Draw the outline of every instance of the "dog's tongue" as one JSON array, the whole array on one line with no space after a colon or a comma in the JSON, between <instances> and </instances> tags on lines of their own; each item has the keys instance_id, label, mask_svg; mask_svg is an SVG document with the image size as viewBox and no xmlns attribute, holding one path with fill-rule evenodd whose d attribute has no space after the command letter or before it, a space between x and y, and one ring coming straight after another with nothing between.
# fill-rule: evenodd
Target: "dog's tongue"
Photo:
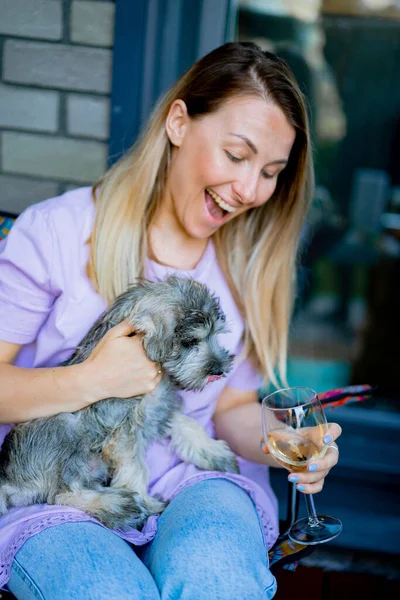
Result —
<instances>
[{"instance_id":1,"label":"dog's tongue","mask_svg":"<svg viewBox=\"0 0 400 600\"><path fill-rule=\"evenodd\" d=\"M213 375L209 377L207 381L207 384L212 382L215 381L216 381L222 378L222 376L220 375Z\"/></svg>"}]
</instances>

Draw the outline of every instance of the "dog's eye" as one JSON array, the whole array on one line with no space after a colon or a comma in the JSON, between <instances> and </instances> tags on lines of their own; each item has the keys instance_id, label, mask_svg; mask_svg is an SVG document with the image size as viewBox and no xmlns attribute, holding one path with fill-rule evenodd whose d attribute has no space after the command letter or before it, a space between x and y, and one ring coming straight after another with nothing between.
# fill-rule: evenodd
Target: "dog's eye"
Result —
<instances>
[{"instance_id":1,"label":"dog's eye","mask_svg":"<svg viewBox=\"0 0 400 600\"><path fill-rule=\"evenodd\" d=\"M196 346L199 342L199 340L195 338L188 338L181 341L183 347L188 348Z\"/></svg>"}]
</instances>

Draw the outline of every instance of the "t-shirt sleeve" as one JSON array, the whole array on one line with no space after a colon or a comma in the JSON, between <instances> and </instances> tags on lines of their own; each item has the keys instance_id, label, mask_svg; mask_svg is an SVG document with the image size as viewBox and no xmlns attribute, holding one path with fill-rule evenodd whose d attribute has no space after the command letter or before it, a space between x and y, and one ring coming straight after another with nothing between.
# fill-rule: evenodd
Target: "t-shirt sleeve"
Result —
<instances>
[{"instance_id":1,"label":"t-shirt sleeve","mask_svg":"<svg viewBox=\"0 0 400 600\"><path fill-rule=\"evenodd\" d=\"M252 364L248 358L241 361L236 367L230 375L228 375L227 385L238 390L249 391L257 390L261 387L263 380L262 374Z\"/></svg>"},{"instance_id":2,"label":"t-shirt sleeve","mask_svg":"<svg viewBox=\"0 0 400 600\"><path fill-rule=\"evenodd\" d=\"M34 206L28 208L18 217L5 240L0 243L0 340L18 344L26 344L32 342L36 337L41 326L45 321L50 311L55 298L51 285L51 269L53 257L53 239L44 214L40 208Z\"/></svg>"}]
</instances>

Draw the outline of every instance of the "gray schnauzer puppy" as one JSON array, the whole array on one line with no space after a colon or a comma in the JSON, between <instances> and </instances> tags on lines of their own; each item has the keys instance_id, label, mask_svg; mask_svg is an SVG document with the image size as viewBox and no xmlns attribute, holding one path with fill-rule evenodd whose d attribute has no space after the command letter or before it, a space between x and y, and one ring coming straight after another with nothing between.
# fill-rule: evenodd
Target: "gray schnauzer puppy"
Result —
<instances>
[{"instance_id":1,"label":"gray schnauzer puppy","mask_svg":"<svg viewBox=\"0 0 400 600\"><path fill-rule=\"evenodd\" d=\"M181 413L181 401L176 390L201 390L208 382L225 375L231 367L233 356L217 342L217 335L225 330L225 317L216 298L204 286L191 279L172 276L165 282L140 282L118 298L95 323L65 366L83 362L109 329L126 319L143 335L143 346L148 357L162 366L163 374L161 382L153 392L131 399L110 398L95 403L79 411L34 420L16 425L7 436L0 453L0 515L11 507L42 503L72 506L87 512L110 528L141 527L151 514L161 513L167 504L147 493L148 476L144 458L149 442L170 437L172 446L182 460L192 463L201 469L238 472L236 457L229 449L225 442L211 439L196 421Z\"/></svg>"}]
</instances>

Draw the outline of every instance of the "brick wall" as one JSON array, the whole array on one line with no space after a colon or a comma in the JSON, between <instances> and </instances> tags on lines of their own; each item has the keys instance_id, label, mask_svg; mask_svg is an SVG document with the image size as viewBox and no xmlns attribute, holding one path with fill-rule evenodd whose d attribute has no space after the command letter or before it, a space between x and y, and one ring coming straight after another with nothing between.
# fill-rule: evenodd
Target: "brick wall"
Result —
<instances>
[{"instance_id":1,"label":"brick wall","mask_svg":"<svg viewBox=\"0 0 400 600\"><path fill-rule=\"evenodd\" d=\"M103 173L106 167L108 141L114 16L115 4L113 0L0 0L0 209L17 214L30 204L58 194L70 188L92 183Z\"/></svg>"}]
</instances>

